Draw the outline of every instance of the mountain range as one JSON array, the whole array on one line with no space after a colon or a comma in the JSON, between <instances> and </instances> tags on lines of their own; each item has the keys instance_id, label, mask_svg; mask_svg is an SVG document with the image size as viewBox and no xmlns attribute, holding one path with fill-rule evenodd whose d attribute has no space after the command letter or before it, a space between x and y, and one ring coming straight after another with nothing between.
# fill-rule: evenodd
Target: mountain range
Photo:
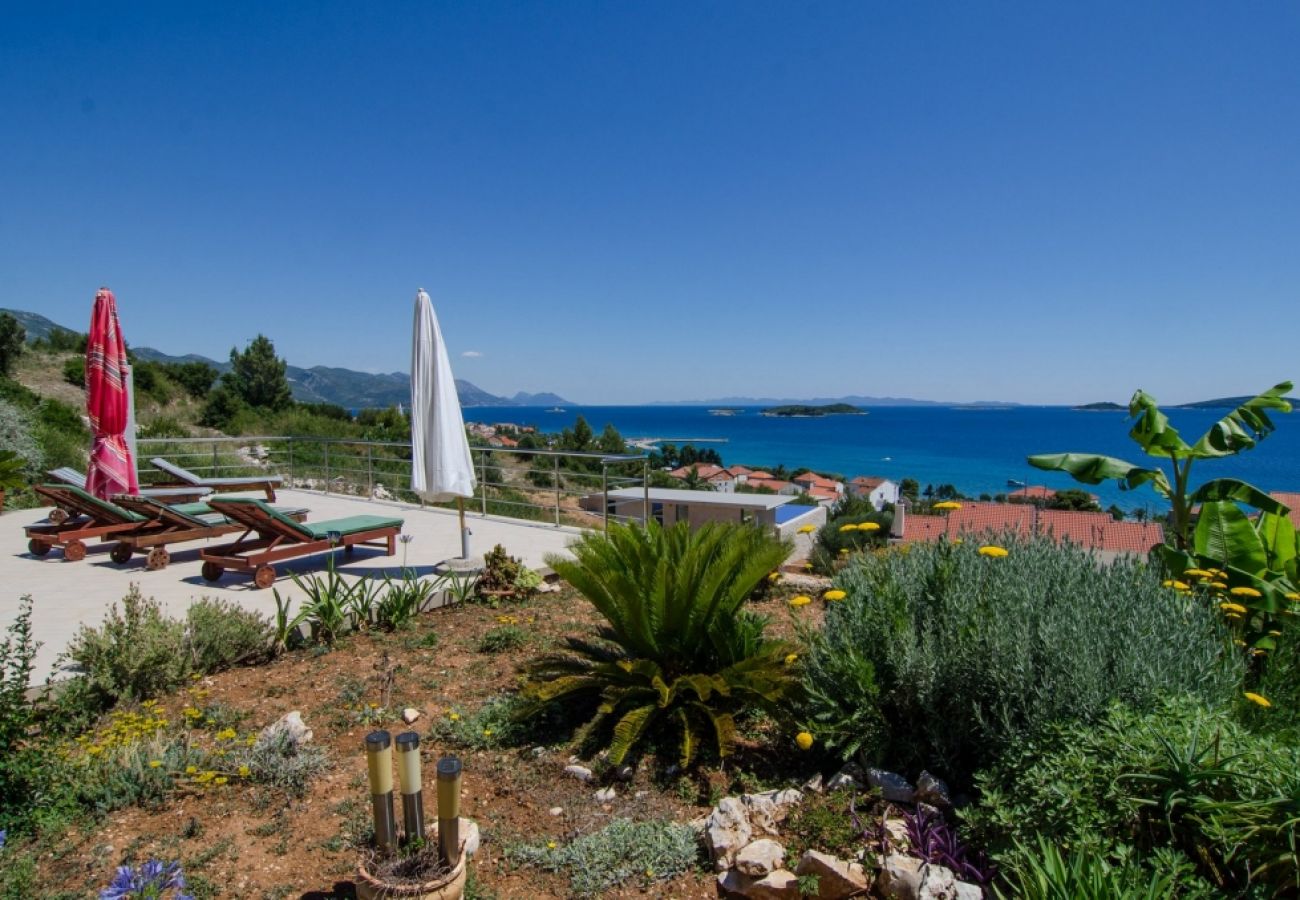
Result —
<instances>
[{"instance_id":1,"label":"mountain range","mask_svg":"<svg viewBox=\"0 0 1300 900\"><path fill-rule=\"evenodd\" d=\"M407 373L397 372L376 374L335 367L318 366L305 368L286 365L286 374L294 399L303 402L320 402L336 404L348 409L381 408L410 403L410 378ZM552 393L517 392L512 398L494 395L465 380L455 380L462 407L507 406L573 406L572 402ZM55 332L81 333L60 325L39 314L18 310L0 309L0 313L12 315L26 329L28 342L46 338ZM140 359L164 363L204 362L223 373L230 368L228 362L214 360L197 354L171 355L149 347L131 347L131 352Z\"/></svg>"}]
</instances>

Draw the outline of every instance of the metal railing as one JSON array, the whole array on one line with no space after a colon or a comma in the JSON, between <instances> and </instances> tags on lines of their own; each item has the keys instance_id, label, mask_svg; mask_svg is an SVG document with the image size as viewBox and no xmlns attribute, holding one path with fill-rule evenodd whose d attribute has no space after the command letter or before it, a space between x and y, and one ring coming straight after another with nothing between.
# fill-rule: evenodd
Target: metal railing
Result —
<instances>
[{"instance_id":1,"label":"metal railing","mask_svg":"<svg viewBox=\"0 0 1300 900\"><path fill-rule=\"evenodd\" d=\"M609 521L646 520L650 513L648 456L475 446L471 447L478 483L474 496L463 501L467 512L584 528L607 528ZM163 457L206 478L274 473L284 478L285 486L345 495L426 504L411 489L411 444L403 443L302 436L204 437L200 438L139 438L137 449L141 484L159 482L166 477L148 466L150 457ZM640 487L643 503L610 504L610 491ZM454 507L454 502L432 505ZM619 515L614 509L629 510Z\"/></svg>"}]
</instances>

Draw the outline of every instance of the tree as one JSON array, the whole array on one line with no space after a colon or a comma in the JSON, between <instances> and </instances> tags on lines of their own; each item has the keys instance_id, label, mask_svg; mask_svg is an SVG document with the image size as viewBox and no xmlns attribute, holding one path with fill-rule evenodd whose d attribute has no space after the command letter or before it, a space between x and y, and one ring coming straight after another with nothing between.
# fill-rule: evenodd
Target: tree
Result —
<instances>
[{"instance_id":1,"label":"tree","mask_svg":"<svg viewBox=\"0 0 1300 900\"><path fill-rule=\"evenodd\" d=\"M627 453L627 446L621 435L612 424L607 424L597 442L597 446L600 452L612 455L620 455Z\"/></svg>"},{"instance_id":2,"label":"tree","mask_svg":"<svg viewBox=\"0 0 1300 900\"><path fill-rule=\"evenodd\" d=\"M1097 511L1101 508L1089 493L1080 489L1071 488L1058 491L1044 503L1045 508L1059 510Z\"/></svg>"},{"instance_id":3,"label":"tree","mask_svg":"<svg viewBox=\"0 0 1300 900\"><path fill-rule=\"evenodd\" d=\"M25 329L17 319L8 313L0 314L0 376L8 376L11 372L14 364L23 351L26 335Z\"/></svg>"},{"instance_id":4,"label":"tree","mask_svg":"<svg viewBox=\"0 0 1300 900\"><path fill-rule=\"evenodd\" d=\"M237 393L223 381L210 392L199 418L199 424L225 431L234 419L245 406Z\"/></svg>"},{"instance_id":5,"label":"tree","mask_svg":"<svg viewBox=\"0 0 1300 900\"><path fill-rule=\"evenodd\" d=\"M286 375L286 362L276 356L274 344L267 338L259 333L242 354L233 347L230 356L231 368L223 380L250 407L274 410L286 409L292 402L292 394Z\"/></svg>"},{"instance_id":6,"label":"tree","mask_svg":"<svg viewBox=\"0 0 1300 900\"><path fill-rule=\"evenodd\" d=\"M693 465L685 474L681 481L683 487L688 490L699 491L708 491L713 490L712 485L699 474L698 466Z\"/></svg>"},{"instance_id":7,"label":"tree","mask_svg":"<svg viewBox=\"0 0 1300 900\"><path fill-rule=\"evenodd\" d=\"M1107 511L1115 522L1121 522L1125 519L1126 515L1124 510L1116 504L1112 504L1107 510Z\"/></svg>"},{"instance_id":8,"label":"tree","mask_svg":"<svg viewBox=\"0 0 1300 900\"><path fill-rule=\"evenodd\" d=\"M196 399L205 399L219 375L218 371L210 364L200 361L191 361L178 364L168 364L165 368L170 377L182 386L189 395Z\"/></svg>"},{"instance_id":9,"label":"tree","mask_svg":"<svg viewBox=\"0 0 1300 900\"><path fill-rule=\"evenodd\" d=\"M913 478L903 478L900 483L900 492L902 496L907 498L913 502L918 500L920 493L920 489L919 482Z\"/></svg>"}]
</instances>

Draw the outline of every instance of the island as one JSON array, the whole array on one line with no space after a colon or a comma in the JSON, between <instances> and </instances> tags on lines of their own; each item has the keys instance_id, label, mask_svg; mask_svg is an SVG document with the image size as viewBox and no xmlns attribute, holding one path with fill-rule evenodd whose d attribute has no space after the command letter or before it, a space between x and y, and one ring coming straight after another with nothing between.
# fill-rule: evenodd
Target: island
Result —
<instances>
[{"instance_id":1,"label":"island","mask_svg":"<svg viewBox=\"0 0 1300 900\"><path fill-rule=\"evenodd\" d=\"M787 405L770 407L760 411L760 415L787 417L815 417L831 415L866 415L867 411L847 403L836 403L827 405Z\"/></svg>"},{"instance_id":2,"label":"island","mask_svg":"<svg viewBox=\"0 0 1300 900\"><path fill-rule=\"evenodd\" d=\"M1084 404L1072 407L1073 410L1084 411L1126 411L1127 407L1120 404L1107 401Z\"/></svg>"}]
</instances>

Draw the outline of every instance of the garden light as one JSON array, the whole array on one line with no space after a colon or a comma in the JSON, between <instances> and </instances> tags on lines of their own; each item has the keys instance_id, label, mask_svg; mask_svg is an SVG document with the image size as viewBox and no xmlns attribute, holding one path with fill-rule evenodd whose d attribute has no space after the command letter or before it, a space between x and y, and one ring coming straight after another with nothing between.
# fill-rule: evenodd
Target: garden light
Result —
<instances>
[{"instance_id":1,"label":"garden light","mask_svg":"<svg viewBox=\"0 0 1300 900\"><path fill-rule=\"evenodd\" d=\"M382 852L394 852L397 848L397 836L393 798L392 758L391 737L388 731L380 730L369 733L365 740L374 825L375 839Z\"/></svg>"},{"instance_id":2,"label":"garden light","mask_svg":"<svg viewBox=\"0 0 1300 900\"><path fill-rule=\"evenodd\" d=\"M404 834L406 842L423 839L425 834L422 794L421 760L419 750L419 735L415 732L405 732L397 736L396 741L400 792L402 797Z\"/></svg>"},{"instance_id":3,"label":"garden light","mask_svg":"<svg viewBox=\"0 0 1300 900\"><path fill-rule=\"evenodd\" d=\"M457 757L451 756L441 758L437 764L437 800L440 854L444 863L449 867L454 866L459 857L459 797L462 778L462 763Z\"/></svg>"}]
</instances>

